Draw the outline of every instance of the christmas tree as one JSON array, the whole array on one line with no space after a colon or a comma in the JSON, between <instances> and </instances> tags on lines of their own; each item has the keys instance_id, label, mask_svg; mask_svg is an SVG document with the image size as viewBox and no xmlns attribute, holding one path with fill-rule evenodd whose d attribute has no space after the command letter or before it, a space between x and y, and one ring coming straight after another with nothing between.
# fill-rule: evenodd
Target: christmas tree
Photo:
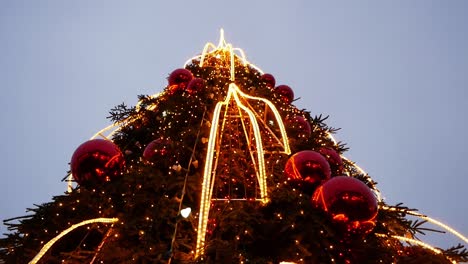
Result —
<instances>
[{"instance_id":1,"label":"christmas tree","mask_svg":"<svg viewBox=\"0 0 468 264\"><path fill-rule=\"evenodd\" d=\"M187 61L184 68L174 70L168 77L168 84L160 94L140 97L135 108L121 104L110 111L110 118L114 124L100 131L90 140L79 146L72 156L67 192L29 210L31 214L4 221L11 232L0 241L0 263L455 263L468 261L468 251L460 244L448 249L435 248L419 240L429 229L422 225L428 221L447 229L467 242L465 237L448 227L401 204L389 205L383 201L373 179L355 164L343 156L346 146L333 138L334 129L325 124L326 118L295 107L293 90L287 85L276 85L275 78L247 61L244 52L227 43L222 34L218 46L208 43L201 54ZM415 216L421 220L409 220L408 215Z\"/></svg>"}]
</instances>

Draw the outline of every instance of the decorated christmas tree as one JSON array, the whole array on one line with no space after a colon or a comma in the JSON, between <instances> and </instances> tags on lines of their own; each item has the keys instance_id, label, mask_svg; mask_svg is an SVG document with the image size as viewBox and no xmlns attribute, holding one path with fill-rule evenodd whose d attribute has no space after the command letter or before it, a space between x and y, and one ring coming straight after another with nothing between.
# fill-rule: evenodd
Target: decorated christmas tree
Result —
<instances>
[{"instance_id":1,"label":"decorated christmas tree","mask_svg":"<svg viewBox=\"0 0 468 264\"><path fill-rule=\"evenodd\" d=\"M444 225L401 204L389 205L382 199L375 183L369 175L342 154L348 149L331 135L337 130L326 125L326 118L295 107L293 90L288 85L276 85L275 78L247 61L243 51L226 42L222 32L218 46L208 43L201 54L187 61L183 68L172 71L162 92L151 96L141 95L135 108L122 104L111 110L110 117L114 124L100 131L89 140L78 147L72 156L70 173L66 180L69 188L65 194L53 197L52 201L29 209L30 214L5 221L11 232L0 240L0 263L455 263L468 261L468 253L462 244L446 249L434 248L421 240L428 230L423 223L429 221L451 232L467 244L467 238ZM410 220L407 215L413 216L420 220Z\"/></svg>"}]
</instances>

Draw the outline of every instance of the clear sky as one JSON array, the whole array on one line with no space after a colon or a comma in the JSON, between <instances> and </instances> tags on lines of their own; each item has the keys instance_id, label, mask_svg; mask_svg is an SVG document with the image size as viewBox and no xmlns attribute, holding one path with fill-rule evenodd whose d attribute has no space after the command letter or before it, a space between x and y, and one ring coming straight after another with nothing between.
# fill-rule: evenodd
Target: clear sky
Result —
<instances>
[{"instance_id":1,"label":"clear sky","mask_svg":"<svg viewBox=\"0 0 468 264\"><path fill-rule=\"evenodd\" d=\"M66 190L65 184L60 181L66 174L71 156L76 147L110 122L106 118L110 109L121 102L135 106L138 94L153 94L165 88L167 74L201 51L206 41L217 43L220 27L225 29L227 41L244 50L250 61L276 77L277 83L290 85L299 99L294 104L315 114L331 115L327 124L341 129L335 137L352 148L345 155L365 169L376 181L388 203L402 202L448 224L468 235L467 165L468 141L466 134L468 127L468 1L198 1L167 1L163 5L158 1L0 1L0 130L2 142L0 149L1 182L0 187L0 219L25 215L25 208L48 201ZM460 241L448 235L428 238L432 244L443 247Z\"/></svg>"}]
</instances>

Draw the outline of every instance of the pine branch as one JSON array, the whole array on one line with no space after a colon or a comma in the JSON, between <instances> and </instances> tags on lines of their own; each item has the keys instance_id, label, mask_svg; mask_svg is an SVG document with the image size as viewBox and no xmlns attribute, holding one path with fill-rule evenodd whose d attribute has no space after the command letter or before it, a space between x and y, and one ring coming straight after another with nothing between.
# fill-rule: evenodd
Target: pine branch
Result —
<instances>
[{"instance_id":1,"label":"pine branch","mask_svg":"<svg viewBox=\"0 0 468 264\"><path fill-rule=\"evenodd\" d=\"M468 250L463 245L459 244L456 246L454 246L449 248L445 250L443 250L443 254L448 256L450 258L457 261L458 262L468 262Z\"/></svg>"},{"instance_id":2,"label":"pine branch","mask_svg":"<svg viewBox=\"0 0 468 264\"><path fill-rule=\"evenodd\" d=\"M127 118L134 113L135 113L136 107L128 108L125 103L121 103L115 107L108 113L111 115L106 118L110 119L113 123L118 122L123 120Z\"/></svg>"}]
</instances>

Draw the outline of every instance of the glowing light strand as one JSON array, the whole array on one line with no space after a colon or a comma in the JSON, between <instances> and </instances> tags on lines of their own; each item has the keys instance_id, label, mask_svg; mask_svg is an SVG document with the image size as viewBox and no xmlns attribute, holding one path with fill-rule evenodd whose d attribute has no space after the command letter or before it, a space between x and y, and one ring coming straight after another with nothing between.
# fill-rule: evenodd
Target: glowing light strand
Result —
<instances>
[{"instance_id":1,"label":"glowing light strand","mask_svg":"<svg viewBox=\"0 0 468 264\"><path fill-rule=\"evenodd\" d=\"M265 204L267 201L267 190L266 179L265 166L264 159L263 146L261 138L260 130L254 114L250 109L246 107L241 103L237 93L233 91L234 98L238 106L245 111L248 115L254 130L255 140L257 151L258 171L257 173L259 185L260 185L261 199L264 199ZM238 87L234 84L230 84L230 90L232 86L238 92Z\"/></svg>"},{"instance_id":2,"label":"glowing light strand","mask_svg":"<svg viewBox=\"0 0 468 264\"><path fill-rule=\"evenodd\" d=\"M468 244L468 239L460 233L447 225L425 215L419 214L412 212L407 213L418 217L419 217L424 220L425 220L442 228L446 230L456 236L462 240L467 244Z\"/></svg>"},{"instance_id":3,"label":"glowing light strand","mask_svg":"<svg viewBox=\"0 0 468 264\"><path fill-rule=\"evenodd\" d=\"M467 244L468 244L468 238L463 235L459 232L447 225L441 222L422 214L412 211L408 211L395 208L393 208L386 206L382 206L381 208L382 210L393 211L399 211L413 216L418 217L440 227L445 230L457 237L459 238Z\"/></svg>"},{"instance_id":4,"label":"glowing light strand","mask_svg":"<svg viewBox=\"0 0 468 264\"><path fill-rule=\"evenodd\" d=\"M194 144L192 153L189 160L186 174L184 179L184 183L180 199L178 211L180 215L181 215L185 218L187 218L190 213L191 209L190 207L189 213L185 216L183 211L187 212L187 208L184 209L182 209L184 198L186 193L186 189L191 166L193 158L195 157L195 151L196 151L200 136L201 128L203 124L206 112L206 108L201 119L200 128L198 131L196 139ZM175 225L175 226L171 242L170 252L172 252L176 238L178 227L179 221L177 221ZM168 264L170 264L173 256L172 253L169 259Z\"/></svg>"},{"instance_id":5,"label":"glowing light strand","mask_svg":"<svg viewBox=\"0 0 468 264\"><path fill-rule=\"evenodd\" d=\"M202 54L193 57L189 59L184 63L184 68L188 65L194 60L200 59L199 67L203 67L204 62L206 55L214 53L218 51L222 51L229 52L231 56L231 81L233 81L233 77L234 71L233 69L234 57L238 57L242 61L244 65L248 65L256 70L262 74L264 73L260 68L253 64L248 61L243 50L239 48L233 48L231 44L228 44L225 40L224 35L224 31L222 28L220 31L220 39L217 46L210 42L205 45ZM239 52L239 55L235 54L235 52Z\"/></svg>"},{"instance_id":6,"label":"glowing light strand","mask_svg":"<svg viewBox=\"0 0 468 264\"><path fill-rule=\"evenodd\" d=\"M245 137L248 140L246 141L249 152L255 168L258 166L257 163L257 162L253 154L253 152L251 144L250 136L247 130L247 127L244 121L244 118L242 114L241 108L237 104L237 110L238 108L239 115L242 125ZM261 177L256 169L256 175L257 179L260 179Z\"/></svg>"},{"instance_id":7,"label":"glowing light strand","mask_svg":"<svg viewBox=\"0 0 468 264\"><path fill-rule=\"evenodd\" d=\"M89 264L94 264L95 261L103 246L106 242L108 238L111 234L113 230L112 227L106 232L106 233L103 239L99 245L97 249L95 254L94 254L93 258Z\"/></svg>"},{"instance_id":8,"label":"glowing light strand","mask_svg":"<svg viewBox=\"0 0 468 264\"><path fill-rule=\"evenodd\" d=\"M282 141L282 146L284 149L284 153L289 155L291 152L287 135L285 127L283 121L282 123L282 118L279 112L276 108L272 102L266 99L249 95L243 92L239 89L237 89L239 94L243 97L246 98L254 100L258 100L264 102L274 114L275 118L280 130Z\"/></svg>"},{"instance_id":9,"label":"glowing light strand","mask_svg":"<svg viewBox=\"0 0 468 264\"><path fill-rule=\"evenodd\" d=\"M263 119L247 101L247 106L254 111L254 113L258 120L263 124L263 128L267 130L271 135L280 145L283 149L289 148L289 145L285 146L285 141L287 142L283 136L283 140L280 140L277 136L270 128ZM290 149L287 149L284 153L289 155L290 153ZM268 105L265 105L265 111L269 110L268 109ZM280 143L283 142L283 144Z\"/></svg>"},{"instance_id":10,"label":"glowing light strand","mask_svg":"<svg viewBox=\"0 0 468 264\"><path fill-rule=\"evenodd\" d=\"M213 118L211 122L210 137L208 142L206 159L205 161L204 174L202 186L202 190L200 206L198 229L197 230L197 239L195 257L197 257L204 252L206 227L208 223L208 217L210 205L211 192L212 192L211 176L213 167L213 158L215 146L215 141L214 137L216 136L218 125L220 113L223 103L218 103L215 108Z\"/></svg>"},{"instance_id":11,"label":"glowing light strand","mask_svg":"<svg viewBox=\"0 0 468 264\"><path fill-rule=\"evenodd\" d=\"M389 237L410 243L415 244L419 246L423 247L432 251L437 254L443 254L443 252L441 250L434 247L424 242L417 240L409 238L396 235L387 236L387 235L376 233L375 236L387 238ZM451 259L447 256L445 256L448 260L454 264L457 264L457 262Z\"/></svg>"},{"instance_id":12,"label":"glowing light strand","mask_svg":"<svg viewBox=\"0 0 468 264\"><path fill-rule=\"evenodd\" d=\"M83 221L77 224L75 224L63 231L58 235L52 239L47 243L46 243L36 256L28 263L30 264L34 264L38 262L43 256L54 244L56 242L64 236L75 229L82 226L95 223L114 223L118 221L118 219L116 218L94 218L96 219L91 219Z\"/></svg>"},{"instance_id":13,"label":"glowing light strand","mask_svg":"<svg viewBox=\"0 0 468 264\"><path fill-rule=\"evenodd\" d=\"M217 168L219 160L220 150L222 139L224 135L224 130L226 122L226 118L223 118L220 131L219 132L216 139L217 139L216 148L215 152L216 152L215 162L213 168ZM211 182L210 188L209 197L212 197L213 196L212 191L213 193L214 185L215 181L214 180L216 176L216 169L213 169L212 171L212 175L211 179L213 179ZM224 117L227 116L228 110L228 109L226 106L224 113Z\"/></svg>"},{"instance_id":14,"label":"glowing light strand","mask_svg":"<svg viewBox=\"0 0 468 264\"><path fill-rule=\"evenodd\" d=\"M257 160L256 172L260 191L261 201L265 203L268 201L265 166L263 147L260 130L254 111L245 106L241 101L240 97L258 100L265 102L273 111L282 131L284 148L286 153L290 152L289 144L287 140L286 132L280 116L273 104L266 99L250 96L244 93L233 83L230 83L228 92L224 101L218 102L215 108L211 123L210 136L208 142L205 164L200 207L199 222L197 232L197 243L195 257L202 255L204 250L204 246L207 224L209 213L216 168L213 164L214 153L217 148L218 136L218 131L221 111L224 106L226 111L230 101L234 100L238 108L242 109L248 115L254 133L257 152ZM225 113L223 123L226 117Z\"/></svg>"}]
</instances>

